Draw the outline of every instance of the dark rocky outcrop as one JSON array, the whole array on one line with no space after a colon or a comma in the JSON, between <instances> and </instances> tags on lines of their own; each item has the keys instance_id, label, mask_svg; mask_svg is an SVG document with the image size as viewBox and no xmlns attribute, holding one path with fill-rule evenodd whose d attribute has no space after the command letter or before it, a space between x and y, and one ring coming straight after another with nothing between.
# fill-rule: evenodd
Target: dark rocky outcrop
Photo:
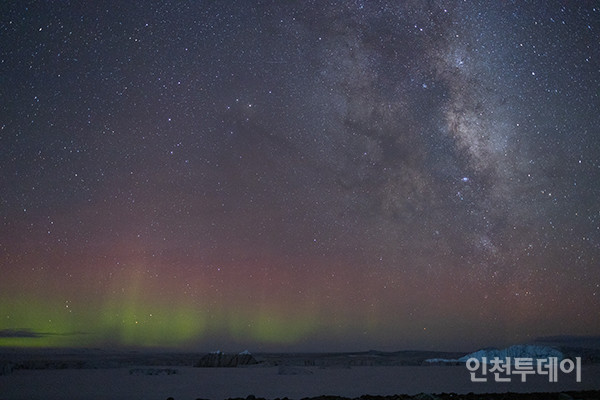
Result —
<instances>
[{"instance_id":1,"label":"dark rocky outcrop","mask_svg":"<svg viewBox=\"0 0 600 400\"><path fill-rule=\"evenodd\" d=\"M245 352L237 354L229 354L221 352L213 352L215 353L210 353L202 357L193 367L213 368L224 367L229 368L252 365L258 364L257 360L249 353Z\"/></svg>"},{"instance_id":2,"label":"dark rocky outcrop","mask_svg":"<svg viewBox=\"0 0 600 400\"><path fill-rule=\"evenodd\" d=\"M12 363L8 362L4 362L0 361L0 376L4 375L8 375L13 372L14 366Z\"/></svg>"}]
</instances>

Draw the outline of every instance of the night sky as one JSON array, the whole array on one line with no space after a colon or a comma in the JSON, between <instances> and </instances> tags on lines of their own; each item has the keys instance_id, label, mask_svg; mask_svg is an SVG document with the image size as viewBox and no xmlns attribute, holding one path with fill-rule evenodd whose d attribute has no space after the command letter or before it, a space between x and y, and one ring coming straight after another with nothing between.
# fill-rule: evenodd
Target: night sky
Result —
<instances>
[{"instance_id":1,"label":"night sky","mask_svg":"<svg viewBox=\"0 0 600 400\"><path fill-rule=\"evenodd\" d=\"M2 1L0 17L0 346L134 346L185 349L315 350L420 349L464 350L529 342L546 335L600 335L600 3L593 1L337 1L38 2Z\"/></svg>"}]
</instances>

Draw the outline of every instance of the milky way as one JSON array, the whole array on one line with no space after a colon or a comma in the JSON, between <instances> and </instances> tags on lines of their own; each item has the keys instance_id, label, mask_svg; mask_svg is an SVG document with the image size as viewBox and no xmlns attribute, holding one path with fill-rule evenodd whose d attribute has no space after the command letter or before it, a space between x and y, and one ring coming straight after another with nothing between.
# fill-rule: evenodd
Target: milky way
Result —
<instances>
[{"instance_id":1,"label":"milky way","mask_svg":"<svg viewBox=\"0 0 600 400\"><path fill-rule=\"evenodd\" d=\"M377 1L164 3L4 3L0 19L0 277L0 346L167 346L179 348L325 349L408 348L462 349L527 342L549 335L596 335L600 333L600 112L600 7L594 2Z\"/></svg>"}]
</instances>

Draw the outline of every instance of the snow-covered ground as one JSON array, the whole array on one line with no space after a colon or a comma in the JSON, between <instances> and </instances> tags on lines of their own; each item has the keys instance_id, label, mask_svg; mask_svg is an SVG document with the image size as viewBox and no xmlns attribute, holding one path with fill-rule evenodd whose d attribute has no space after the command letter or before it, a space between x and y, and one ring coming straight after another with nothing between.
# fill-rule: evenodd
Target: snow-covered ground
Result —
<instances>
[{"instance_id":1,"label":"snow-covered ground","mask_svg":"<svg viewBox=\"0 0 600 400\"><path fill-rule=\"evenodd\" d=\"M0 400L16 399L43 400L62 399L149 399L165 399L172 397L178 399L222 399L252 395L271 399L287 397L293 399L323 395L336 395L348 397L357 397L364 394L381 395L453 392L460 393L511 392L558 392L570 390L600 389L600 365L582 365L582 383L576 383L573 375L559 374L557 383L550 383L541 376L527 376L527 383L520 383L516 375L511 383L496 383L491 376L488 383L471 383L468 370L463 366L382 366L339 368L302 367L288 370L275 367L222 368L163 367L177 373L165 373L145 374L140 372L146 367L134 368L26 370L17 370L7 376L0 376ZM154 373L159 367L152 367Z\"/></svg>"}]
</instances>

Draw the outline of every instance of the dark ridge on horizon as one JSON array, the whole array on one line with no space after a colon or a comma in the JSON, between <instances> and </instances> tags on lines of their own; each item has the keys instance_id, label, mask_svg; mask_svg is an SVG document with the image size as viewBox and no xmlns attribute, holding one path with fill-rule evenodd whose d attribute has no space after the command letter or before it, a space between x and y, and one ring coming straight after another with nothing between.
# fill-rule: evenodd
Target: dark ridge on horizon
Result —
<instances>
[{"instance_id":1,"label":"dark ridge on horizon","mask_svg":"<svg viewBox=\"0 0 600 400\"><path fill-rule=\"evenodd\" d=\"M51 336L69 336L84 335L88 333L84 332L67 332L63 333L49 332L38 332L34 330L25 328L18 329L4 329L0 330L0 338L29 338L33 339L46 337ZM4 346L0 346L1 349Z\"/></svg>"},{"instance_id":2,"label":"dark ridge on horizon","mask_svg":"<svg viewBox=\"0 0 600 400\"><path fill-rule=\"evenodd\" d=\"M40 338L46 336L47 334L40 333L29 329L4 329L0 331L0 338Z\"/></svg>"},{"instance_id":3,"label":"dark ridge on horizon","mask_svg":"<svg viewBox=\"0 0 600 400\"><path fill-rule=\"evenodd\" d=\"M600 335L556 335L554 336L544 336L536 338L534 342L556 342L569 343L587 341L594 342L598 342L600 345Z\"/></svg>"}]
</instances>

